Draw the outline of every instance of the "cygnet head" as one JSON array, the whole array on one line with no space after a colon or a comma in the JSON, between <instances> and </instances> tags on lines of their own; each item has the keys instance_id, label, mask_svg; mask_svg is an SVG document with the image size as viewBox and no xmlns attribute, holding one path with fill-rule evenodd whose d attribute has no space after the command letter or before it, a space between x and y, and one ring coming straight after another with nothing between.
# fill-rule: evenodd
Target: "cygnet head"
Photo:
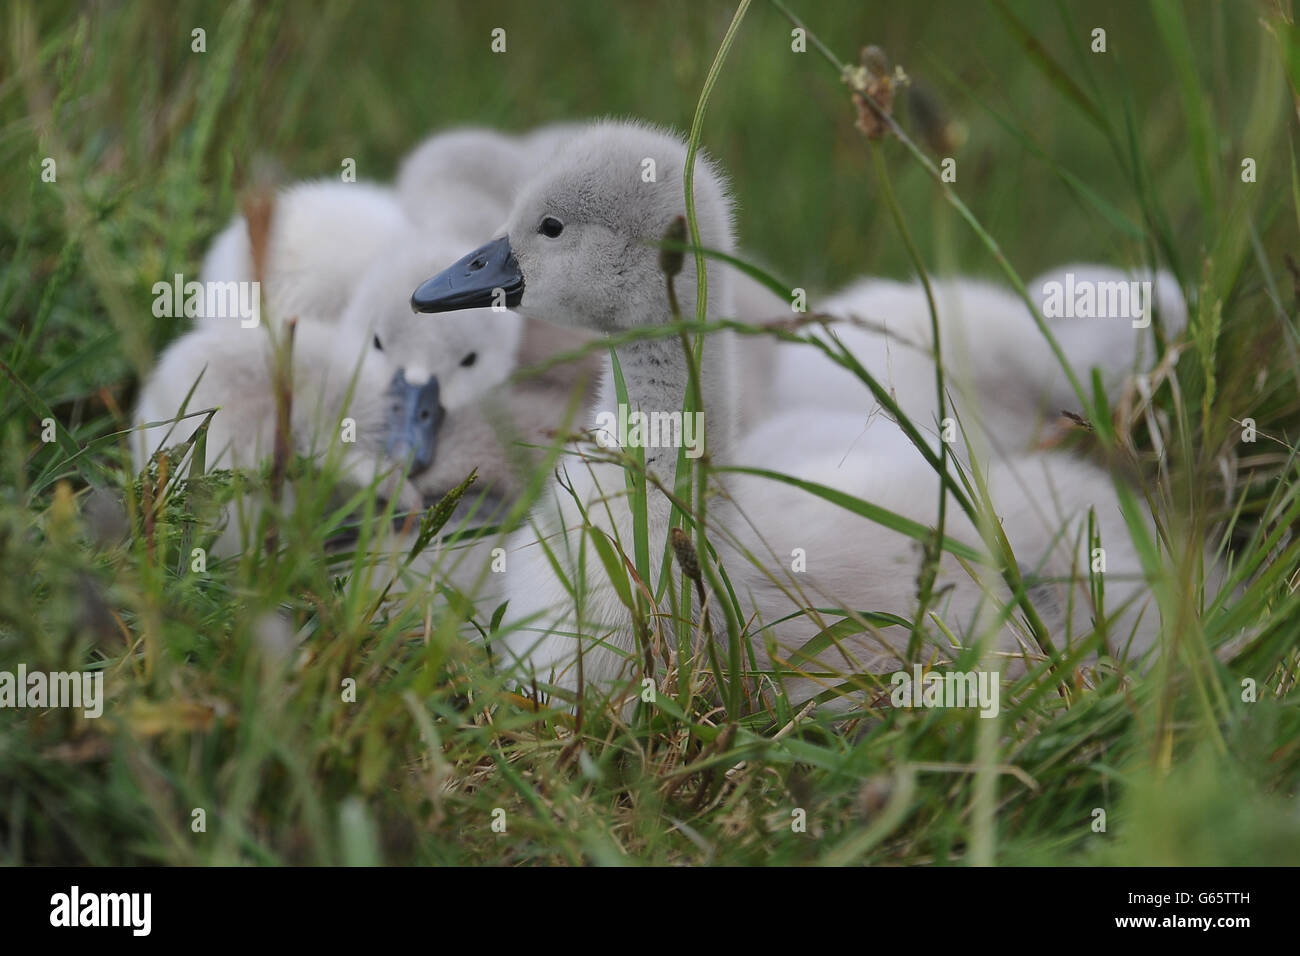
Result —
<instances>
[{"instance_id":1,"label":"cygnet head","mask_svg":"<svg viewBox=\"0 0 1300 956\"><path fill-rule=\"evenodd\" d=\"M402 233L360 280L344 312L343 325L367 332L370 347L384 355L393 369L393 390L436 391L443 408L452 412L478 401L507 378L514 369L522 333L522 320L511 312L479 309L459 314L440 324L412 320L406 290L451 260L458 250L414 233Z\"/></svg>"},{"instance_id":2,"label":"cygnet head","mask_svg":"<svg viewBox=\"0 0 1300 956\"><path fill-rule=\"evenodd\" d=\"M404 464L411 475L425 471L434 461L442 415L436 391L392 390L392 368L383 355L366 348L360 330L309 321L298 322L294 342L294 412L306 419L318 419L311 431L319 437L337 433L337 422L345 415L356 421L355 443L367 453Z\"/></svg>"},{"instance_id":3,"label":"cygnet head","mask_svg":"<svg viewBox=\"0 0 1300 956\"><path fill-rule=\"evenodd\" d=\"M437 456L439 433L445 413L440 404L436 382L420 389L401 386L386 355L369 347L369 338L361 329L307 320L298 322L293 347L294 375L294 415L309 422L312 436L338 435L337 424L345 414L355 422L355 441L358 448L375 457L383 456L403 466L412 477L428 470Z\"/></svg>"},{"instance_id":4,"label":"cygnet head","mask_svg":"<svg viewBox=\"0 0 1300 956\"><path fill-rule=\"evenodd\" d=\"M677 217L686 215L683 183L687 144L670 132L638 123L606 121L590 127L568 140L519 192L503 236L474 251L417 289L410 302L415 311L439 312L481 307L500 300L528 316L559 324L607 332L665 322L671 315L660 255L661 241ZM729 252L733 248L731 207L722 178L702 156L697 156L694 183L696 211L703 246ZM674 285L684 314L693 318L696 286L693 256L688 253ZM710 301L717 303L722 291L721 270L709 265Z\"/></svg>"}]
</instances>

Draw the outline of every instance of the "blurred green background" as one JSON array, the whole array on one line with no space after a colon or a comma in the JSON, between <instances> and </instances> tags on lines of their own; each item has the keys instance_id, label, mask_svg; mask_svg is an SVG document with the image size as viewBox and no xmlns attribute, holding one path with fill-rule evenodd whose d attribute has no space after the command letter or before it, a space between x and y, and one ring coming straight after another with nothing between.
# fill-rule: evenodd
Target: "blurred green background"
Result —
<instances>
[{"instance_id":1,"label":"blurred green background","mask_svg":"<svg viewBox=\"0 0 1300 956\"><path fill-rule=\"evenodd\" d=\"M24 227L37 248L70 212L62 192L83 189L110 252L124 307L154 349L177 330L152 326L142 297L156 277L196 269L204 241L231 215L238 189L270 166L284 179L337 175L343 156L356 158L360 177L387 180L404 152L430 131L463 122L521 130L541 123L603 115L636 116L686 130L704 77L734 7L726 2L565 2L229 4L186 0L174 3L9 4L0 161L6 198L0 242L12 249ZM1063 180L1071 175L1133 222L1142 221L1136 188L1105 136L1043 76L994 4L923 0L900 5L795 1L792 8L844 60L853 62L864 43L878 44L967 135L957 149L957 190L1024 277L1068 260L1132 262L1142 259L1142 239L1117 228ZM878 185L845 88L816 52L792 53L790 25L772 5L754 3L709 105L704 142L734 179L742 241L752 254L793 285L823 290L865 273L904 275L910 264L878 199ZM1196 197L1195 159L1173 63L1147 5L1128 2L1052 3L1037 0L1006 5L1122 131L1133 118L1131 151L1143 158L1182 255L1193 262L1209 239ZM1286 189L1290 176L1282 141L1247 142L1246 115L1262 49L1272 42L1258 21L1259 4L1204 2L1183 3L1195 69L1209 93L1222 173L1248 154L1258 160L1262 190ZM894 143L885 143L897 188L922 252L935 268L990 274L996 266L969 230L956 225L922 170ZM48 154L60 160L60 188L39 189L38 160ZM926 145L910 96L897 109L905 128ZM41 281L53 264L37 260L16 282ZM1090 31L1107 30L1107 53L1090 53ZM507 30L507 53L490 52L491 30ZM207 31L207 53L191 53L191 30ZM88 312L84 294L53 306ZM11 273L6 306L23 308ZM24 56L39 62L39 76L24 80ZM1294 221L1272 223L1294 237Z\"/></svg>"}]
</instances>

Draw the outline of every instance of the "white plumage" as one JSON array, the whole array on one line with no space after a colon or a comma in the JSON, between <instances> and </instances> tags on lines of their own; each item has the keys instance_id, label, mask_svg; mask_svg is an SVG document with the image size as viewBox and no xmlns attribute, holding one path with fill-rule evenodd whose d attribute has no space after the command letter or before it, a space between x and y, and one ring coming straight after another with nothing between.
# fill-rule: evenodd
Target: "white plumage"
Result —
<instances>
[{"instance_id":1,"label":"white plumage","mask_svg":"<svg viewBox=\"0 0 1300 956\"><path fill-rule=\"evenodd\" d=\"M421 321L411 313L410 294L423 279L452 263L464 248L464 238L426 237L410 226L392 234L373 263L353 286L341 323L357 331L373 347L384 352L412 385L420 385L432 378L439 380L442 403L450 413L474 403L504 383L516 366L523 321L516 313L488 308L465 311L448 316L449 321L435 325Z\"/></svg>"},{"instance_id":2,"label":"white plumage","mask_svg":"<svg viewBox=\"0 0 1300 956\"><path fill-rule=\"evenodd\" d=\"M931 280L940 322L949 404L968 430L974 426L995 449L1008 454L1029 447L1029 437L1047 420L1054 421L1062 411L1083 411L1053 352L1021 299L1009 290L987 281L968 279ZM816 304L816 312L853 319L812 328L812 334L826 342L835 335L867 371L886 387L914 424L935 436L940 435L932 349L931 315L921 283L866 278ZM1126 374L1154 356L1153 327L1136 328L1128 317L1062 318L1048 321L1051 331L1089 390L1088 369L1099 368L1108 394L1116 393ZM831 361L815 346L784 346L774 370L770 400L782 408L833 408L866 417L878 411L878 404L854 373ZM1162 272L1155 282L1167 334L1179 333L1186 324L1186 309L1173 278ZM1114 268L1078 264L1045 274L1028 285L1031 294L1068 272L1079 282L1128 282L1133 278Z\"/></svg>"},{"instance_id":3,"label":"white plumage","mask_svg":"<svg viewBox=\"0 0 1300 956\"><path fill-rule=\"evenodd\" d=\"M279 326L295 316L329 323L338 320L356 284L381 251L387 248L393 236L408 227L409 221L392 189L371 183L322 180L293 184L276 195L270 224L262 290L266 305L264 320ZM243 215L236 215L226 229L216 237L204 259L200 277L203 282L253 281L255 276L247 225ZM232 325L232 319L206 317L201 324Z\"/></svg>"},{"instance_id":4,"label":"white plumage","mask_svg":"<svg viewBox=\"0 0 1300 956\"><path fill-rule=\"evenodd\" d=\"M532 457L516 449L514 440L547 444L554 429L561 428L577 370L571 368L506 388L506 380L523 356L530 364L582 343L581 335L535 327L528 336L518 314L487 309L452 316L436 327L412 317L409 294L419 281L451 262L467 241L454 230L485 210L504 209L512 185L486 181L481 173L521 148L512 137L504 148L486 135L475 143L456 133L429 141L444 153L447 139L460 166L447 165L440 220L431 213L419 227L407 212L434 211L418 202L404 210L395 190L373 184L314 181L290 185L276 195L267 242L263 288L268 324L281 336L288 319L297 318L294 352L292 444L294 452L319 458L336 451L346 479L362 485L384 474L379 490L410 511L443 494L476 468L480 474L477 490L499 500L515 494ZM217 407L208 436L207 467L254 467L272 453L276 419L271 340L264 328L244 328L233 318L208 317L166 349L142 389L135 416L137 426L173 419L197 381L188 411ZM392 397L394 384L416 387L435 381L445 414L434 462L406 479L388 447L395 416L408 415ZM201 274L207 282L252 281L254 273L247 223L240 214L211 243ZM141 430L132 443L138 468L160 447L190 437L201 417ZM355 421L355 442L340 442L340 421ZM478 176L476 192L452 175ZM506 191L505 200L491 193L496 187Z\"/></svg>"},{"instance_id":5,"label":"white plumage","mask_svg":"<svg viewBox=\"0 0 1300 956\"><path fill-rule=\"evenodd\" d=\"M554 431L564 428L575 385L595 378L595 358L589 358L506 384L511 373L543 363L556 354L581 348L590 336L538 322L528 322L516 312L486 308L450 313L434 323L411 313L410 294L421 281L458 258L464 247L447 240L430 240L408 230L399 235L361 279L343 316L343 326L358 329L414 386L436 377L446 415L439 437L439 452L430 468L412 479L428 498L437 498L460 483L471 471L478 469L477 491L507 500L514 497L537 456L525 446L549 446Z\"/></svg>"},{"instance_id":6,"label":"white plumage","mask_svg":"<svg viewBox=\"0 0 1300 956\"><path fill-rule=\"evenodd\" d=\"M482 128L468 127L439 132L420 144L403 161L397 174L396 189L402 204L413 221L423 229L442 235L461 235L476 243L488 238L503 224L518 185L529 173L529 156L520 137Z\"/></svg>"},{"instance_id":7,"label":"white plumage","mask_svg":"<svg viewBox=\"0 0 1300 956\"><path fill-rule=\"evenodd\" d=\"M1136 650L1150 648L1158 625L1108 475L1071 455L1024 454L1030 438L1017 401L1026 397L1040 416L1042 396L1059 396L1053 375L1037 364L1042 353L1027 316L1002 293L982 283L947 283L940 296L945 325L952 324L953 364L960 367L958 313L967 324L970 373L953 377L974 408L999 407L997 446L1008 452L989 466L989 483L999 517L1056 640L1089 628L1088 544L1079 534L1092 507L1107 554L1107 608L1135 599L1114 629L1136 625ZM676 137L644 126L604 122L575 137L519 193L507 227L509 245L525 283L518 309L527 316L606 333L662 324L670 315L656 244L682 208L683 145ZM921 545L803 491L759 477L729 475L721 481L732 497L710 499L710 527L742 604L765 626L752 642L760 670L799 647L822 626L805 616L778 623L802 606L829 606L912 614ZM585 683L604 687L639 672L641 657L628 612L590 543L590 534L606 534L630 557L636 532L621 465L570 457L564 482L551 486L527 527L509 539L507 632L494 644L514 676L572 690L578 685L578 647ZM890 419L866 416L872 401L864 385L824 380L824 359L809 363L786 352L815 353L810 346L782 347L766 421L741 437L736 344L723 334L707 341L701 373L708 451L714 464L743 463L820 482L873 502L929 527L934 523L939 478ZM688 375L677 340L669 337L622 344L616 349L632 408L669 413L680 409ZM960 640L969 641L990 619L990 593L1005 602L1007 595L999 580L982 586L950 557L942 563L935 609ZM883 340L865 333L858 345L896 387L904 410L922 425L933 412L934 383L924 352L903 358ZM928 316L917 287L875 282L848 292L831 306L880 312L892 327L928 342ZM729 201L717 172L701 158L696 168L696 203L703 244L724 251L734 248ZM894 662L909 635L897 630L848 637L816 658L827 669L850 671ZM647 505L653 591L669 526L670 501L652 486ZM734 314L728 271L709 264L709 314ZM677 449L646 449L647 468L671 489ZM983 553L982 537L951 504L948 537ZM691 256L675 282L684 313L693 314L696 285ZM591 417L619 412L608 366ZM1094 353L1113 367L1112 348L1130 362L1133 335L1124 332ZM1005 624L993 637L996 650L1015 653L1024 630ZM1023 373L1022 357L1034 371L1028 382L1043 395L1008 394L1006 386ZM797 699L816 692L818 679L787 686ZM806 554L807 572L787 571L795 548ZM654 159L658 177L650 183L639 175L647 158ZM562 566L562 581L547 550ZM742 555L757 554L761 568Z\"/></svg>"},{"instance_id":8,"label":"white plumage","mask_svg":"<svg viewBox=\"0 0 1300 956\"><path fill-rule=\"evenodd\" d=\"M205 468L252 468L273 455L278 417L274 353L269 335L262 329L234 330L202 327L178 339L161 356L142 391L134 416L133 449L137 470L159 449L189 439L204 417L190 417L171 424L182 408L191 413L215 408L207 434ZM398 511L417 511L422 505L422 495L406 478L404 464L386 457L391 415L386 389L392 373L388 363L333 326L308 320L296 324L292 354L292 411L289 433L292 453L334 463L343 482L354 490L374 484L380 498L395 499ZM242 541L232 508L227 510L227 526L214 548L215 554L236 554ZM189 454L171 464L174 471L187 465Z\"/></svg>"}]
</instances>

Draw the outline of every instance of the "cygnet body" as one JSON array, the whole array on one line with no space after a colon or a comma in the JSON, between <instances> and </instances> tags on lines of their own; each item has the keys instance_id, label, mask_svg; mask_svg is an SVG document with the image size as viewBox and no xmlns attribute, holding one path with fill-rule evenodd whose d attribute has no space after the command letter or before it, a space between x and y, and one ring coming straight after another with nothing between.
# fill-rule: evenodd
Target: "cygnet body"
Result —
<instances>
[{"instance_id":1,"label":"cygnet body","mask_svg":"<svg viewBox=\"0 0 1300 956\"><path fill-rule=\"evenodd\" d=\"M419 287L411 300L416 310L434 312L479 305L496 290L525 315L610 334L645 329L672 320L657 246L677 216L683 215L684 144L676 136L641 125L611 122L597 125L567 142L519 194L504 234ZM604 687L636 675L643 662L630 614L589 541L601 533L630 557L636 532L623 467L589 453L573 459L510 544L506 588L510 601L503 636L493 646L517 678L571 691L582 683ZM920 553L918 542L781 482L748 476L722 482L732 495L710 500L710 529L743 606L753 611L749 643L760 671L772 668L824 626L814 615L789 615L829 602L839 607L911 613ZM923 526L933 524L939 478L893 423L879 418L865 435L858 417L824 407L782 414L738 442L734 344L721 334L706 339L700 375L707 453L715 465L735 462L813 478L856 496L884 501ZM1008 536L1028 577L1063 578L1078 601L1061 601L1050 627L1062 634L1087 615L1086 544L1075 533L1092 506L1110 558L1107 598L1133 597L1142 614L1136 645L1144 650L1153 640L1155 612L1144 603L1138 567L1107 475L1067 456L1036 455L993 462L988 478ZM625 342L615 349L632 408L667 413L681 409L689 374L679 341L674 336ZM960 640L970 640L1001 587L973 580L962 563L948 558L940 569L937 608ZM702 245L727 252L734 247L729 202L719 174L700 157L695 170L695 196ZM670 524L672 503L657 487L673 488L677 448L647 448L646 469L654 475L647 502L652 594ZM850 672L896 660L909 635L895 631L852 635L814 656L819 666ZM818 571L797 582L808 597L790 593L789 576L770 560L789 561L790 547L801 548ZM729 315L733 307L725 271L709 264L709 315ZM608 364L590 417L592 425L619 411L611 369ZM697 282L690 255L675 283L684 314L694 315ZM969 550L985 550L978 530L959 518L951 521L948 535ZM783 682L793 698L810 697L828 679L809 675ZM993 644L1004 653L1019 649L1014 627L1002 627ZM641 175L651 159L657 174L651 181Z\"/></svg>"}]
</instances>

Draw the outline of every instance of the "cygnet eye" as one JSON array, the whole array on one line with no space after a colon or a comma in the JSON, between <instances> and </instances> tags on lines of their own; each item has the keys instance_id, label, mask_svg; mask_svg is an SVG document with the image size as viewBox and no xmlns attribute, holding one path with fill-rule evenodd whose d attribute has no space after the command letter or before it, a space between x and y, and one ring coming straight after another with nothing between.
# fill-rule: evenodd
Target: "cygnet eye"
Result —
<instances>
[{"instance_id":1,"label":"cygnet eye","mask_svg":"<svg viewBox=\"0 0 1300 956\"><path fill-rule=\"evenodd\" d=\"M373 342L374 346L377 350L382 352L383 348L380 339L376 333L373 338Z\"/></svg>"},{"instance_id":2,"label":"cygnet eye","mask_svg":"<svg viewBox=\"0 0 1300 956\"><path fill-rule=\"evenodd\" d=\"M461 367L466 368L472 367L475 363L477 359L477 352L470 352L461 360L460 365Z\"/></svg>"},{"instance_id":3,"label":"cygnet eye","mask_svg":"<svg viewBox=\"0 0 1300 956\"><path fill-rule=\"evenodd\" d=\"M541 221L538 232L548 238L556 238L561 234L564 228L564 224L559 220L552 216L546 216Z\"/></svg>"}]
</instances>

